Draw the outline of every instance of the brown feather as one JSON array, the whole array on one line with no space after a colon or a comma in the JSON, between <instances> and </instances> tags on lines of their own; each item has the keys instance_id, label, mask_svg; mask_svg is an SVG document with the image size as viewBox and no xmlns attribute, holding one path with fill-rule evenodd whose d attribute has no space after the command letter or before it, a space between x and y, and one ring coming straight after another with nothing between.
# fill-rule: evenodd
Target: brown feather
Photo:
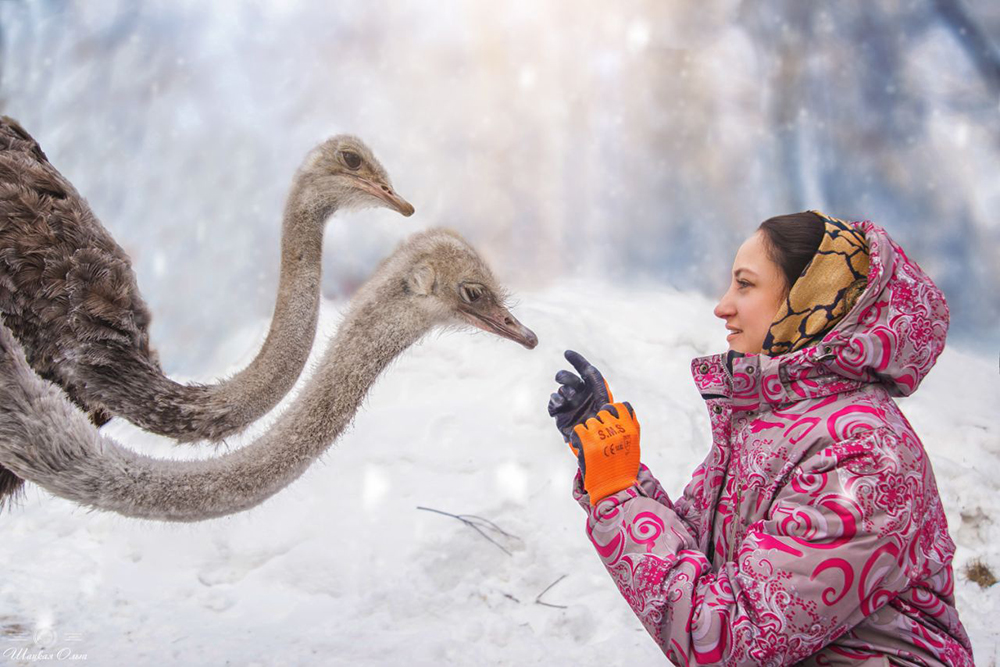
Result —
<instances>
[{"instance_id":1,"label":"brown feather","mask_svg":"<svg viewBox=\"0 0 1000 667\"><path fill-rule=\"evenodd\" d=\"M134 363L160 370L154 353L150 350L148 332L151 316L140 294L128 255L111 237L73 186L51 165L38 143L15 121L6 117L0 118L0 315L25 349L30 364L39 375L61 386L76 404L98 417L94 423L107 421L107 410L82 391L89 366L121 362L123 355ZM20 488L21 480L0 466L0 505Z\"/></svg>"}]
</instances>

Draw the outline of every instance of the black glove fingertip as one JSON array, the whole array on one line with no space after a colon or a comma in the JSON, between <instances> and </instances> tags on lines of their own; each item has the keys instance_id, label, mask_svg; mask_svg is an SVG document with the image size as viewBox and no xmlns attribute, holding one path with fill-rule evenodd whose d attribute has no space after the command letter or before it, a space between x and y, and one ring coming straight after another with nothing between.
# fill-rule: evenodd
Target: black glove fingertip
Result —
<instances>
[{"instance_id":1,"label":"black glove fingertip","mask_svg":"<svg viewBox=\"0 0 1000 667\"><path fill-rule=\"evenodd\" d=\"M567 350L564 355L567 361L569 361L580 375L583 376L584 370L587 368L592 368L591 364L581 355L579 353L572 350Z\"/></svg>"}]
</instances>

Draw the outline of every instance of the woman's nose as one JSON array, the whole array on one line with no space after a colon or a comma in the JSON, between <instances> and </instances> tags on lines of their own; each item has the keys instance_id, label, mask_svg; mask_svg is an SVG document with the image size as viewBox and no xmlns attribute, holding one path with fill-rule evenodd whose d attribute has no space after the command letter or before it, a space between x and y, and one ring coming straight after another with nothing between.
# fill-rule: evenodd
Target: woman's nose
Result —
<instances>
[{"instance_id":1,"label":"woman's nose","mask_svg":"<svg viewBox=\"0 0 1000 667\"><path fill-rule=\"evenodd\" d=\"M732 300L730 298L730 293L728 290L721 298L720 300L713 310L715 316L721 319L726 319L735 314L735 309L732 304Z\"/></svg>"}]
</instances>

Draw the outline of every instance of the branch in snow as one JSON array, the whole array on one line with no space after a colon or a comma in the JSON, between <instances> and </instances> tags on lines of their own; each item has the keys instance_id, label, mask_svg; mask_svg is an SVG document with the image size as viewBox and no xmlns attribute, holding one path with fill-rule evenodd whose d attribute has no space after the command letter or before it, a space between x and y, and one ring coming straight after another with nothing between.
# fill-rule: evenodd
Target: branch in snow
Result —
<instances>
[{"instance_id":1,"label":"branch in snow","mask_svg":"<svg viewBox=\"0 0 1000 667\"><path fill-rule=\"evenodd\" d=\"M500 549L510 557L512 553L489 535L484 530L489 530L505 537L521 541L520 538L505 531L491 521L475 515L471 515L463 514L459 515L427 507L417 506L417 510L428 511L454 518L477 531L481 535Z\"/></svg>"},{"instance_id":2,"label":"branch in snow","mask_svg":"<svg viewBox=\"0 0 1000 667\"><path fill-rule=\"evenodd\" d=\"M554 608L567 609L567 605L558 605L545 602L541 600L544 595L557 584L567 577L568 575L564 574L547 586L535 599L535 603L541 605Z\"/></svg>"}]
</instances>

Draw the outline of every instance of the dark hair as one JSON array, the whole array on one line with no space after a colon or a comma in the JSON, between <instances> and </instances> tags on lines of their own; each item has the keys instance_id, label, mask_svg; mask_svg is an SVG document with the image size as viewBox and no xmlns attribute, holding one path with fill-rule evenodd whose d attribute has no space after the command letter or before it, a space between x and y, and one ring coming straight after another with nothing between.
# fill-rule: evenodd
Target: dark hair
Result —
<instances>
[{"instance_id":1,"label":"dark hair","mask_svg":"<svg viewBox=\"0 0 1000 667\"><path fill-rule=\"evenodd\" d=\"M792 287L818 249L825 232L825 223L822 217L809 211L799 213L777 216L764 221L759 227L767 242L769 258L783 270L788 288Z\"/></svg>"}]
</instances>

